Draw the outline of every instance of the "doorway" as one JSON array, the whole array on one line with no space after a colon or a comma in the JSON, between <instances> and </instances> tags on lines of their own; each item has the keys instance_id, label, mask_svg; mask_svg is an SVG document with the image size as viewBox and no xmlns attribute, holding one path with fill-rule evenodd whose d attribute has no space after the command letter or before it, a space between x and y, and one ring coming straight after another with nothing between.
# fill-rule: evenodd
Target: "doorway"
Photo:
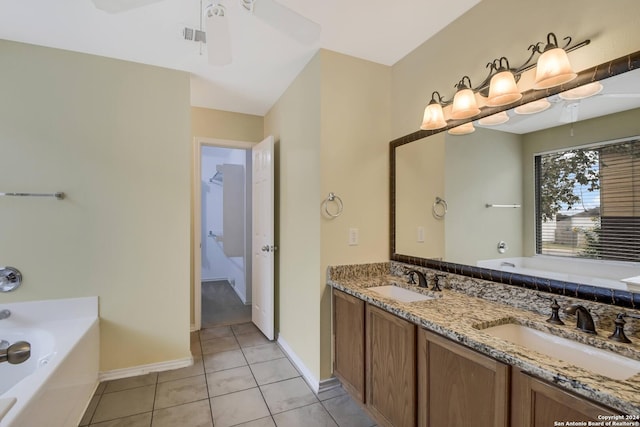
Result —
<instances>
[{"instance_id":1,"label":"doorway","mask_svg":"<svg viewBox=\"0 0 640 427\"><path fill-rule=\"evenodd\" d=\"M251 238L252 170L251 143L196 138L194 178L194 246L194 329L207 328L251 321L252 288L251 283Z\"/></svg>"}]
</instances>

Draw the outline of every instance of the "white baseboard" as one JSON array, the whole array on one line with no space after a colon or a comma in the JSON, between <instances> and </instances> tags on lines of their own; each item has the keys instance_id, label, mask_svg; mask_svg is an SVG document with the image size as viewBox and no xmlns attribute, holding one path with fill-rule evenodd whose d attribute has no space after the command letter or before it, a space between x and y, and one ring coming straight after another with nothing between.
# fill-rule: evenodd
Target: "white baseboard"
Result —
<instances>
[{"instance_id":1,"label":"white baseboard","mask_svg":"<svg viewBox=\"0 0 640 427\"><path fill-rule=\"evenodd\" d=\"M295 366L301 373L303 378L307 383L310 387L314 393L318 393L320 389L320 383L304 364L298 356L283 338L279 333L277 340L277 342Z\"/></svg>"},{"instance_id":2,"label":"white baseboard","mask_svg":"<svg viewBox=\"0 0 640 427\"><path fill-rule=\"evenodd\" d=\"M226 277L201 277L201 284L202 282L221 281L226 281L230 280Z\"/></svg>"},{"instance_id":3,"label":"white baseboard","mask_svg":"<svg viewBox=\"0 0 640 427\"><path fill-rule=\"evenodd\" d=\"M136 367L118 369L107 371L99 372L98 379L100 381L112 380L126 378L141 375L153 372L161 372L191 366L193 363L193 357L190 357L152 364L135 366Z\"/></svg>"},{"instance_id":4,"label":"white baseboard","mask_svg":"<svg viewBox=\"0 0 640 427\"><path fill-rule=\"evenodd\" d=\"M319 389L318 393L324 392L334 388L337 387L341 386L341 384L339 380L335 377L331 377L331 378L325 380L321 380L319 384Z\"/></svg>"},{"instance_id":5,"label":"white baseboard","mask_svg":"<svg viewBox=\"0 0 640 427\"><path fill-rule=\"evenodd\" d=\"M196 327L197 326L193 323L191 324L190 325L190 332L194 332L198 330Z\"/></svg>"}]
</instances>

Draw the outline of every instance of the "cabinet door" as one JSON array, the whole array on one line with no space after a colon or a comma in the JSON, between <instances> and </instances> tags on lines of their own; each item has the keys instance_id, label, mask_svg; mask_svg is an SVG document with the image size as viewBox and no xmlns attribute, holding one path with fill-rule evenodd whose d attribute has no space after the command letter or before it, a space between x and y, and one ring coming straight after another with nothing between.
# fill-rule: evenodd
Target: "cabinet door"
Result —
<instances>
[{"instance_id":1,"label":"cabinet door","mask_svg":"<svg viewBox=\"0 0 640 427\"><path fill-rule=\"evenodd\" d=\"M544 427L556 425L555 422L578 421L598 421L598 415L616 415L617 413L610 409L596 404L586 399L567 392L557 387L530 376L514 368L512 387L512 425L526 427Z\"/></svg>"},{"instance_id":2,"label":"cabinet door","mask_svg":"<svg viewBox=\"0 0 640 427\"><path fill-rule=\"evenodd\" d=\"M334 374L339 379L346 390L355 398L364 404L365 376L365 357L364 353L365 341L364 329L365 315L365 305L364 301L334 289L333 293L334 305Z\"/></svg>"},{"instance_id":3,"label":"cabinet door","mask_svg":"<svg viewBox=\"0 0 640 427\"><path fill-rule=\"evenodd\" d=\"M416 370L415 361L416 339L416 326L394 315L367 304L366 340L367 366L367 407L381 425L400 427L416 427Z\"/></svg>"},{"instance_id":4,"label":"cabinet door","mask_svg":"<svg viewBox=\"0 0 640 427\"><path fill-rule=\"evenodd\" d=\"M419 425L431 427L458 427L463 426L486 427L507 427L509 419L509 366L438 335L422 329L419 334L418 347L418 361L419 383L418 393Z\"/></svg>"}]
</instances>

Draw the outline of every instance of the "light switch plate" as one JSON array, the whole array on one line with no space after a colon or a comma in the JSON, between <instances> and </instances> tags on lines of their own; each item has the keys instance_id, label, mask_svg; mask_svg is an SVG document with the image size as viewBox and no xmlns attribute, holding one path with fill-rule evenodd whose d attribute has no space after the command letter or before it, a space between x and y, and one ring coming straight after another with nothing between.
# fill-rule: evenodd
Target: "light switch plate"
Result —
<instances>
[{"instance_id":1,"label":"light switch plate","mask_svg":"<svg viewBox=\"0 0 640 427\"><path fill-rule=\"evenodd\" d=\"M358 228L349 228L348 243L351 247L352 246L358 245L359 241L359 232Z\"/></svg>"},{"instance_id":2,"label":"light switch plate","mask_svg":"<svg viewBox=\"0 0 640 427\"><path fill-rule=\"evenodd\" d=\"M425 239L425 230L424 226L418 226L417 231L417 242L420 243L424 243Z\"/></svg>"}]
</instances>

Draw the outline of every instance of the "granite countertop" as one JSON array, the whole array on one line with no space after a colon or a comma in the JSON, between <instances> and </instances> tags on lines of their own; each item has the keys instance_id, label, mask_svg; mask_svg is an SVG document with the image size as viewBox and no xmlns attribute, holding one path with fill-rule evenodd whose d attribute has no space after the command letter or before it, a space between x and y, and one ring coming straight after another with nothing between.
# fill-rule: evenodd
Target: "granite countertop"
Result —
<instances>
[{"instance_id":1,"label":"granite countertop","mask_svg":"<svg viewBox=\"0 0 640 427\"><path fill-rule=\"evenodd\" d=\"M446 275L442 292L435 292L407 284L406 277L400 277L404 269L415 267L398 263L380 263L355 266L328 267L327 284L418 325L462 344L505 363L518 367L524 371L574 393L578 394L620 411L626 415L640 415L640 373L626 380L615 380L569 364L492 336L481 330L488 327L508 323L516 323L616 352L640 361L640 338L635 330L627 331L631 344L614 343L606 338L612 331L604 320L616 315L619 309L584 301L558 298L561 306L576 302L586 305L595 317L598 328L597 337L575 330L575 317L567 319L564 326L553 325L545 321L550 315L549 302L537 292L521 289L513 289L507 285L475 280L450 274ZM384 297L368 288L392 284L436 297L430 300L404 303ZM415 268L426 273L428 278L440 272L422 268Z\"/></svg>"}]
</instances>

